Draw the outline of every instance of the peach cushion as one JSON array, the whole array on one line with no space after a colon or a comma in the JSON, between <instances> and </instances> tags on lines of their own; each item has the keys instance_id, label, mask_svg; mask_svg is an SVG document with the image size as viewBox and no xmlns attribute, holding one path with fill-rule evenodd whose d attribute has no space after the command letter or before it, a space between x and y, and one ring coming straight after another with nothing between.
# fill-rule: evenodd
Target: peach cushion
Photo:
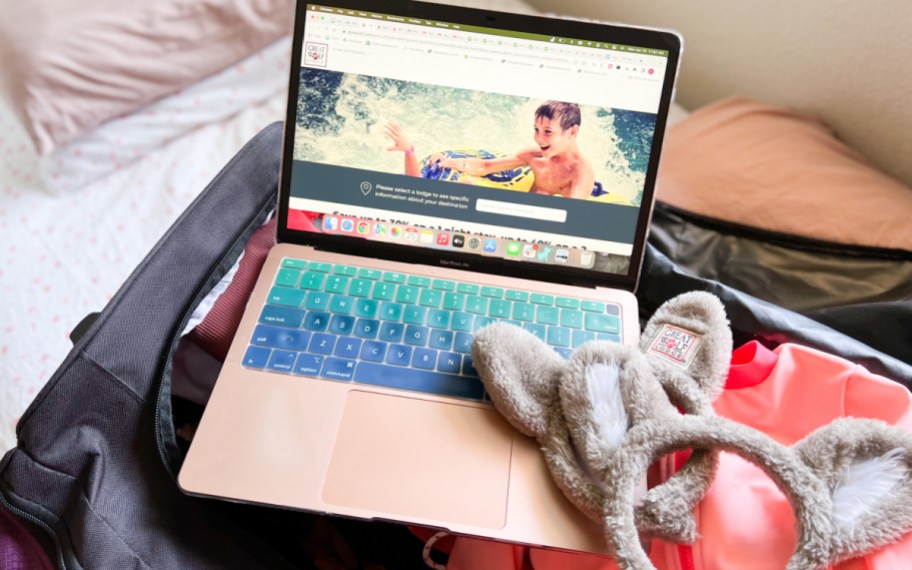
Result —
<instances>
[{"instance_id":1,"label":"peach cushion","mask_svg":"<svg viewBox=\"0 0 912 570\"><path fill-rule=\"evenodd\" d=\"M41 153L46 153L113 117L125 114L232 64L292 31L294 3L288 0L29 0L18 2L5 2L0 20L0 85Z\"/></svg>"},{"instance_id":2,"label":"peach cushion","mask_svg":"<svg viewBox=\"0 0 912 570\"><path fill-rule=\"evenodd\" d=\"M912 189L874 169L856 152L835 138L828 128L809 116L744 98L731 98L705 107L694 112L667 132L656 195L658 200L694 213L763 229L838 243L900 249L912 251Z\"/></svg>"}]
</instances>

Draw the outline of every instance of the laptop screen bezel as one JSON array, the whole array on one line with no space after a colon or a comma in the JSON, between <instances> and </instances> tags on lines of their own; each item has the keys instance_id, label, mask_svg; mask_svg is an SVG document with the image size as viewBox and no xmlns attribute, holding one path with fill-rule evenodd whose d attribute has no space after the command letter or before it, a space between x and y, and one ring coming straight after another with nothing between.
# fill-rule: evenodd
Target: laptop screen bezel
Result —
<instances>
[{"instance_id":1,"label":"laptop screen bezel","mask_svg":"<svg viewBox=\"0 0 912 570\"><path fill-rule=\"evenodd\" d=\"M279 185L277 241L308 246L334 252L434 266L456 267L470 271L588 287L609 287L635 291L641 270L649 223L652 213L658 168L670 105L672 101L682 45L680 36L669 31L506 13L405 0L329 0L322 4L336 8L386 13L473 26L502 28L518 32L566 37L664 50L669 53L653 138L653 148L648 164L627 275L607 273L579 267L518 262L506 259L462 253L455 249L444 251L370 240L351 236L287 229L292 164L301 64L301 55L308 4L321 4L314 1L298 0L294 30Z\"/></svg>"}]
</instances>

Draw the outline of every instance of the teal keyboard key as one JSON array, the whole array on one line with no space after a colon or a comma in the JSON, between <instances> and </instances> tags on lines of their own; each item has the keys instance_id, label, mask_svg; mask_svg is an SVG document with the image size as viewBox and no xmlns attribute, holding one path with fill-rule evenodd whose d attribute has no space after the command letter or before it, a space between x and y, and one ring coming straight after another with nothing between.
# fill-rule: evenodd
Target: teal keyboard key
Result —
<instances>
[{"instance_id":1,"label":"teal keyboard key","mask_svg":"<svg viewBox=\"0 0 912 570\"><path fill-rule=\"evenodd\" d=\"M376 282L373 289L371 296L374 299L388 301L393 299L396 291L396 285L394 284L383 282Z\"/></svg>"},{"instance_id":2,"label":"teal keyboard key","mask_svg":"<svg viewBox=\"0 0 912 570\"><path fill-rule=\"evenodd\" d=\"M566 309L562 309L560 317L560 326L576 329L581 329L583 325L583 313L577 310Z\"/></svg>"},{"instance_id":3,"label":"teal keyboard key","mask_svg":"<svg viewBox=\"0 0 912 570\"><path fill-rule=\"evenodd\" d=\"M532 333L536 336L542 341L546 341L546 326L540 324L534 323L527 323L523 325L524 329Z\"/></svg>"},{"instance_id":4,"label":"teal keyboard key","mask_svg":"<svg viewBox=\"0 0 912 570\"><path fill-rule=\"evenodd\" d=\"M440 306L443 294L441 291L432 289L423 289L420 294L419 299L419 304L423 306L435 308Z\"/></svg>"},{"instance_id":5,"label":"teal keyboard key","mask_svg":"<svg viewBox=\"0 0 912 570\"><path fill-rule=\"evenodd\" d=\"M344 295L334 295L330 304L330 311L334 313L347 315L351 314L354 308L355 300L356 298Z\"/></svg>"},{"instance_id":6,"label":"teal keyboard key","mask_svg":"<svg viewBox=\"0 0 912 570\"><path fill-rule=\"evenodd\" d=\"M621 339L618 334L600 333L597 336L597 340L604 340L617 343L621 343Z\"/></svg>"},{"instance_id":7,"label":"teal keyboard key","mask_svg":"<svg viewBox=\"0 0 912 570\"><path fill-rule=\"evenodd\" d=\"M455 291L455 282L447 280L437 279L432 280L432 288L438 290L442 291L449 292Z\"/></svg>"},{"instance_id":8,"label":"teal keyboard key","mask_svg":"<svg viewBox=\"0 0 912 570\"><path fill-rule=\"evenodd\" d=\"M354 333L356 337L367 339L373 339L377 337L381 324L379 320L373 319L358 319L355 325Z\"/></svg>"},{"instance_id":9,"label":"teal keyboard key","mask_svg":"<svg viewBox=\"0 0 912 570\"><path fill-rule=\"evenodd\" d=\"M518 291L512 290L507 290L505 296L507 300L526 302L529 300L529 294L525 292Z\"/></svg>"},{"instance_id":10,"label":"teal keyboard key","mask_svg":"<svg viewBox=\"0 0 912 570\"><path fill-rule=\"evenodd\" d=\"M404 306L397 303L387 302L383 302L380 307L379 315L381 319L389 321L399 321L402 316Z\"/></svg>"},{"instance_id":11,"label":"teal keyboard key","mask_svg":"<svg viewBox=\"0 0 912 570\"><path fill-rule=\"evenodd\" d=\"M448 310L461 311L463 308L465 301L465 296L461 294L449 292L444 294L443 303L443 308Z\"/></svg>"},{"instance_id":12,"label":"teal keyboard key","mask_svg":"<svg viewBox=\"0 0 912 570\"><path fill-rule=\"evenodd\" d=\"M405 285L399 285L396 294L395 300L400 303L411 304L417 303L420 291L418 287Z\"/></svg>"},{"instance_id":13,"label":"teal keyboard key","mask_svg":"<svg viewBox=\"0 0 912 570\"><path fill-rule=\"evenodd\" d=\"M273 287L267 297L267 303L275 305L279 305L291 307L300 307L305 298L305 291L298 289L291 289L283 287Z\"/></svg>"},{"instance_id":14,"label":"teal keyboard key","mask_svg":"<svg viewBox=\"0 0 912 570\"><path fill-rule=\"evenodd\" d=\"M265 305L262 310L259 320L260 323L291 328L300 328L305 318L305 310L273 305Z\"/></svg>"},{"instance_id":15,"label":"teal keyboard key","mask_svg":"<svg viewBox=\"0 0 912 570\"><path fill-rule=\"evenodd\" d=\"M327 277L323 290L332 293L346 293L348 287L349 279L348 277L335 275L332 275Z\"/></svg>"},{"instance_id":16,"label":"teal keyboard key","mask_svg":"<svg viewBox=\"0 0 912 570\"><path fill-rule=\"evenodd\" d=\"M556 297L556 306L567 309L577 309L580 307L580 303L578 299L569 298L565 297Z\"/></svg>"},{"instance_id":17,"label":"teal keyboard key","mask_svg":"<svg viewBox=\"0 0 912 570\"><path fill-rule=\"evenodd\" d=\"M483 297L496 298L502 298L504 294L504 290L501 288L487 286L481 287L481 294Z\"/></svg>"},{"instance_id":18,"label":"teal keyboard key","mask_svg":"<svg viewBox=\"0 0 912 570\"><path fill-rule=\"evenodd\" d=\"M488 299L476 296L471 296L467 298L466 311L471 313L483 315L487 313L488 305Z\"/></svg>"},{"instance_id":19,"label":"teal keyboard key","mask_svg":"<svg viewBox=\"0 0 912 570\"><path fill-rule=\"evenodd\" d=\"M282 267L292 268L302 270L307 269L308 263L307 261L289 258L284 258L282 262Z\"/></svg>"},{"instance_id":20,"label":"teal keyboard key","mask_svg":"<svg viewBox=\"0 0 912 570\"><path fill-rule=\"evenodd\" d=\"M405 307L403 318L404 323L421 325L425 324L427 309L423 307L415 305L410 305Z\"/></svg>"},{"instance_id":21,"label":"teal keyboard key","mask_svg":"<svg viewBox=\"0 0 912 570\"><path fill-rule=\"evenodd\" d=\"M464 312L454 312L452 318L451 328L456 331L460 331L471 332L474 318L472 314Z\"/></svg>"},{"instance_id":22,"label":"teal keyboard key","mask_svg":"<svg viewBox=\"0 0 912 570\"><path fill-rule=\"evenodd\" d=\"M573 330L572 335L571 344L573 348L577 348L586 342L596 339L596 334L588 331L578 330Z\"/></svg>"},{"instance_id":23,"label":"teal keyboard key","mask_svg":"<svg viewBox=\"0 0 912 570\"><path fill-rule=\"evenodd\" d=\"M301 274L300 270L287 268L283 268L278 271L275 281L276 285L287 287L296 287Z\"/></svg>"},{"instance_id":24,"label":"teal keyboard key","mask_svg":"<svg viewBox=\"0 0 912 570\"><path fill-rule=\"evenodd\" d=\"M570 347L572 338L570 330L554 326L548 327L547 337L546 341L549 345L559 347Z\"/></svg>"},{"instance_id":25,"label":"teal keyboard key","mask_svg":"<svg viewBox=\"0 0 912 570\"><path fill-rule=\"evenodd\" d=\"M320 291L312 291L307 294L305 304L305 308L313 310L327 310L329 306L331 298L331 294Z\"/></svg>"},{"instance_id":26,"label":"teal keyboard key","mask_svg":"<svg viewBox=\"0 0 912 570\"><path fill-rule=\"evenodd\" d=\"M619 324L619 318L611 315L594 313L587 313L585 316L585 329L591 331L599 333L608 333L616 335L620 333Z\"/></svg>"},{"instance_id":27,"label":"teal keyboard key","mask_svg":"<svg viewBox=\"0 0 912 570\"><path fill-rule=\"evenodd\" d=\"M326 276L325 274L316 272L308 272L304 273L300 281L299 286L301 289L316 290L321 290Z\"/></svg>"},{"instance_id":28,"label":"teal keyboard key","mask_svg":"<svg viewBox=\"0 0 912 570\"><path fill-rule=\"evenodd\" d=\"M361 317L374 318L377 314L379 304L376 300L363 298L357 300L355 306L355 315Z\"/></svg>"},{"instance_id":29,"label":"teal keyboard key","mask_svg":"<svg viewBox=\"0 0 912 570\"><path fill-rule=\"evenodd\" d=\"M352 279L347 294L358 297L366 297L369 295L373 285L373 282L368 280L357 278Z\"/></svg>"},{"instance_id":30,"label":"teal keyboard key","mask_svg":"<svg viewBox=\"0 0 912 570\"><path fill-rule=\"evenodd\" d=\"M529 303L520 303L516 302L513 307L512 317L513 319L525 322L530 322L534 321L535 315L535 306Z\"/></svg>"},{"instance_id":31,"label":"teal keyboard key","mask_svg":"<svg viewBox=\"0 0 912 570\"><path fill-rule=\"evenodd\" d=\"M427 325L436 328L448 328L450 324L451 312L444 310L434 309L428 311Z\"/></svg>"},{"instance_id":32,"label":"teal keyboard key","mask_svg":"<svg viewBox=\"0 0 912 570\"><path fill-rule=\"evenodd\" d=\"M316 262L310 262L308 265L308 270L317 272L322 273L329 273L332 269L332 265L328 263Z\"/></svg>"},{"instance_id":33,"label":"teal keyboard key","mask_svg":"<svg viewBox=\"0 0 912 570\"><path fill-rule=\"evenodd\" d=\"M363 279L376 280L380 279L383 272L375 269L361 268L358 272L358 277Z\"/></svg>"},{"instance_id":34,"label":"teal keyboard key","mask_svg":"<svg viewBox=\"0 0 912 570\"><path fill-rule=\"evenodd\" d=\"M338 275L350 277L354 277L357 273L357 268L352 266L344 265L338 265L333 268L333 274Z\"/></svg>"},{"instance_id":35,"label":"teal keyboard key","mask_svg":"<svg viewBox=\"0 0 912 570\"><path fill-rule=\"evenodd\" d=\"M473 332L477 331L487 325L492 323L497 322L498 319L491 317L477 316L474 323L473 327L475 328Z\"/></svg>"},{"instance_id":36,"label":"teal keyboard key","mask_svg":"<svg viewBox=\"0 0 912 570\"><path fill-rule=\"evenodd\" d=\"M552 306L540 306L537 307L536 314L536 322L547 325L554 325L558 324L559 314L559 309Z\"/></svg>"},{"instance_id":37,"label":"teal keyboard key","mask_svg":"<svg viewBox=\"0 0 912 570\"><path fill-rule=\"evenodd\" d=\"M555 297L551 295L542 294L538 293L533 293L531 296L531 301L533 304L550 306L554 305Z\"/></svg>"},{"instance_id":38,"label":"teal keyboard key","mask_svg":"<svg viewBox=\"0 0 912 570\"><path fill-rule=\"evenodd\" d=\"M418 287L426 287L430 286L431 282L430 278L419 276L412 275L408 277L407 282L408 285Z\"/></svg>"},{"instance_id":39,"label":"teal keyboard key","mask_svg":"<svg viewBox=\"0 0 912 570\"><path fill-rule=\"evenodd\" d=\"M457 286L457 292L470 295L476 295L480 292L480 288L478 285L463 283L459 283Z\"/></svg>"},{"instance_id":40,"label":"teal keyboard key","mask_svg":"<svg viewBox=\"0 0 912 570\"><path fill-rule=\"evenodd\" d=\"M488 314L492 317L501 318L509 318L512 305L510 301L499 299L493 299L490 301Z\"/></svg>"},{"instance_id":41,"label":"teal keyboard key","mask_svg":"<svg viewBox=\"0 0 912 570\"><path fill-rule=\"evenodd\" d=\"M391 272L384 272L382 279L385 282L397 284L406 284L406 275L401 273Z\"/></svg>"},{"instance_id":42,"label":"teal keyboard key","mask_svg":"<svg viewBox=\"0 0 912 570\"><path fill-rule=\"evenodd\" d=\"M601 302L593 301L582 301L582 308L584 311L602 313L605 311L605 304Z\"/></svg>"}]
</instances>

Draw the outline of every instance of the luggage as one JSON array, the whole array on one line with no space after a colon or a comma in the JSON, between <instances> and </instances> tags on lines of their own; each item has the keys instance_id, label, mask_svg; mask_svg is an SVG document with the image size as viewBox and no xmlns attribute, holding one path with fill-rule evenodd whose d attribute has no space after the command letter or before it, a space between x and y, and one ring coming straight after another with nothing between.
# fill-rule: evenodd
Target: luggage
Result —
<instances>
[{"instance_id":1,"label":"luggage","mask_svg":"<svg viewBox=\"0 0 912 570\"><path fill-rule=\"evenodd\" d=\"M366 567L369 559L391 568L421 568L421 543L397 525L326 519L316 515L188 497L179 491L175 479L186 450L174 427L199 416L199 406L171 395L172 360L181 335L195 307L234 265L250 236L264 223L275 203L283 126L274 124L258 135L223 169L151 251L95 321L84 328L74 347L17 425L18 445L0 461L0 505L28 525L58 568L152 568L211 569L316 568L318 551L342 540L340 567ZM912 366L824 325L717 282L686 273L656 247L650 245L638 295L644 319L665 300L685 290L704 289L720 295L727 308L738 343L758 338L769 346L790 340L841 355L888 377L912 386ZM885 325L899 331L899 322Z\"/></svg>"}]
</instances>

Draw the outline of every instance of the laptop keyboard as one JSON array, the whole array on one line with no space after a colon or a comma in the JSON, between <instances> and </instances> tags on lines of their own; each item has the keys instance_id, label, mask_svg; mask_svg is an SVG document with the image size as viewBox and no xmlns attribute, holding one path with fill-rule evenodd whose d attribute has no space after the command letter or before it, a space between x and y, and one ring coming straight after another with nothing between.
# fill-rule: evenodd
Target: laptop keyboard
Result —
<instances>
[{"instance_id":1,"label":"laptop keyboard","mask_svg":"<svg viewBox=\"0 0 912 570\"><path fill-rule=\"evenodd\" d=\"M595 339L620 342L621 319L619 306L594 301L353 266L284 258L243 359L243 366L266 371L430 393L473 400L486 400L484 389L472 362L471 347L474 332L494 321L505 321L529 330L565 357L584 342Z\"/></svg>"}]
</instances>

